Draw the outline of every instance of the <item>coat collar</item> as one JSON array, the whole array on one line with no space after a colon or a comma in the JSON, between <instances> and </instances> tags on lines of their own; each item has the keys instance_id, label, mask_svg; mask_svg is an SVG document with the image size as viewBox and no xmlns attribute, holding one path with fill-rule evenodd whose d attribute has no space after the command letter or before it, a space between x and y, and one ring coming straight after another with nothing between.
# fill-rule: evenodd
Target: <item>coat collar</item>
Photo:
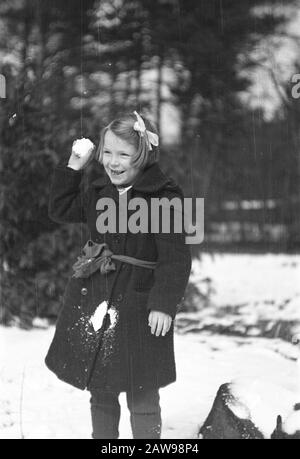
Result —
<instances>
[{"instance_id":1,"label":"coat collar","mask_svg":"<svg viewBox=\"0 0 300 459\"><path fill-rule=\"evenodd\" d=\"M163 173L158 164L155 163L146 168L133 185L132 189L140 192L147 193L155 192L166 187L169 189L176 189L178 188L174 181ZM104 175L93 181L91 185L96 188L103 188L110 185L114 188L116 188L111 182L104 170Z\"/></svg>"}]
</instances>

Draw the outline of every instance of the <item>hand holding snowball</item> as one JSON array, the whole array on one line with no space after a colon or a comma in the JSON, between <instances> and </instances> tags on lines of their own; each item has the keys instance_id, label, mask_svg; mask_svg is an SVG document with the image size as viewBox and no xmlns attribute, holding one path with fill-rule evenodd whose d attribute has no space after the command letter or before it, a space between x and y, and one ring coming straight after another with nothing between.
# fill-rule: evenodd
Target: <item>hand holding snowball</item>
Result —
<instances>
[{"instance_id":1,"label":"hand holding snowball","mask_svg":"<svg viewBox=\"0 0 300 459\"><path fill-rule=\"evenodd\" d=\"M72 148L72 152L69 159L68 166L69 167L75 170L80 170L87 166L92 159L95 146L90 140L86 138L81 138L83 139L78 139L73 142Z\"/></svg>"}]
</instances>

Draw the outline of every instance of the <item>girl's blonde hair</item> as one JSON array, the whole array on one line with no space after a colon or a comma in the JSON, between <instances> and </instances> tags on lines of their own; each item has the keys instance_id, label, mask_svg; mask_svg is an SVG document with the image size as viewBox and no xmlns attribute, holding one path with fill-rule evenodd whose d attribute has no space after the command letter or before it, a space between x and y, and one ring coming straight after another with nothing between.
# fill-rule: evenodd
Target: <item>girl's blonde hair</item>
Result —
<instances>
[{"instance_id":1,"label":"girl's blonde hair","mask_svg":"<svg viewBox=\"0 0 300 459\"><path fill-rule=\"evenodd\" d=\"M99 146L96 152L96 158L102 165L103 159L103 152L105 135L107 131L111 131L118 137L134 146L136 151L132 158L132 166L143 169L148 166L158 161L159 157L159 147L152 145L152 150L150 150L145 137L147 135L142 136L133 128L134 124L137 120L136 116L132 112L121 116L113 121L101 130ZM146 117L142 116L146 129L158 135L158 132L154 124Z\"/></svg>"}]
</instances>

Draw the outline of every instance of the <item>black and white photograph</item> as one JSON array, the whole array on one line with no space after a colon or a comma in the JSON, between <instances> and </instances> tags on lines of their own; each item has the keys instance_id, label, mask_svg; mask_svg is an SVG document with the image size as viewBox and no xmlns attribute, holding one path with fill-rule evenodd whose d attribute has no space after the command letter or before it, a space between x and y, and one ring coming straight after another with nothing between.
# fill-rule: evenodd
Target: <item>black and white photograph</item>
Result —
<instances>
[{"instance_id":1,"label":"black and white photograph","mask_svg":"<svg viewBox=\"0 0 300 459\"><path fill-rule=\"evenodd\" d=\"M147 453L200 454L202 439L300 439L300 0L0 0L0 220L1 242L0 285L0 439L97 439L99 453L135 455L140 450L134 441L147 440Z\"/></svg>"}]
</instances>

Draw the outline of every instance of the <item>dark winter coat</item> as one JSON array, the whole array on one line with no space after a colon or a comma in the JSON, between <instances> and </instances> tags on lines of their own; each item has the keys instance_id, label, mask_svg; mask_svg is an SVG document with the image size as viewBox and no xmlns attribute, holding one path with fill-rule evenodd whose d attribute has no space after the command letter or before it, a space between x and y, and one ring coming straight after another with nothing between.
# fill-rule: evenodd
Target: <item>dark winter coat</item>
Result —
<instances>
[{"instance_id":1,"label":"dark winter coat","mask_svg":"<svg viewBox=\"0 0 300 459\"><path fill-rule=\"evenodd\" d=\"M58 165L54 171L49 204L49 215L55 222L86 222L90 232L90 239L96 243L107 243L110 250L116 254L123 254L140 259L157 262L157 267L153 270L131 265L123 262L115 261L116 270L102 275L99 270L87 278L70 277L66 287L54 337L45 360L48 367L62 380L76 387L89 390L99 388L108 390L125 391L143 387L148 388L162 387L176 380L173 338L173 321L170 331L164 336L153 336L147 320L150 310L162 311L174 318L185 291L191 268L190 246L185 244L184 233L112 233L99 234L96 227L96 219L101 211L96 210L97 200L102 197L113 197L118 209L119 193L107 176L95 180L85 193L81 192L82 171L76 171L63 165ZM128 202L135 197L142 197L148 201L152 197L182 198L182 192L172 179L166 177L156 163L146 169L128 192ZM117 314L116 325L112 327L107 316L100 330L95 332L90 319L99 304L106 299Z\"/></svg>"}]
</instances>

